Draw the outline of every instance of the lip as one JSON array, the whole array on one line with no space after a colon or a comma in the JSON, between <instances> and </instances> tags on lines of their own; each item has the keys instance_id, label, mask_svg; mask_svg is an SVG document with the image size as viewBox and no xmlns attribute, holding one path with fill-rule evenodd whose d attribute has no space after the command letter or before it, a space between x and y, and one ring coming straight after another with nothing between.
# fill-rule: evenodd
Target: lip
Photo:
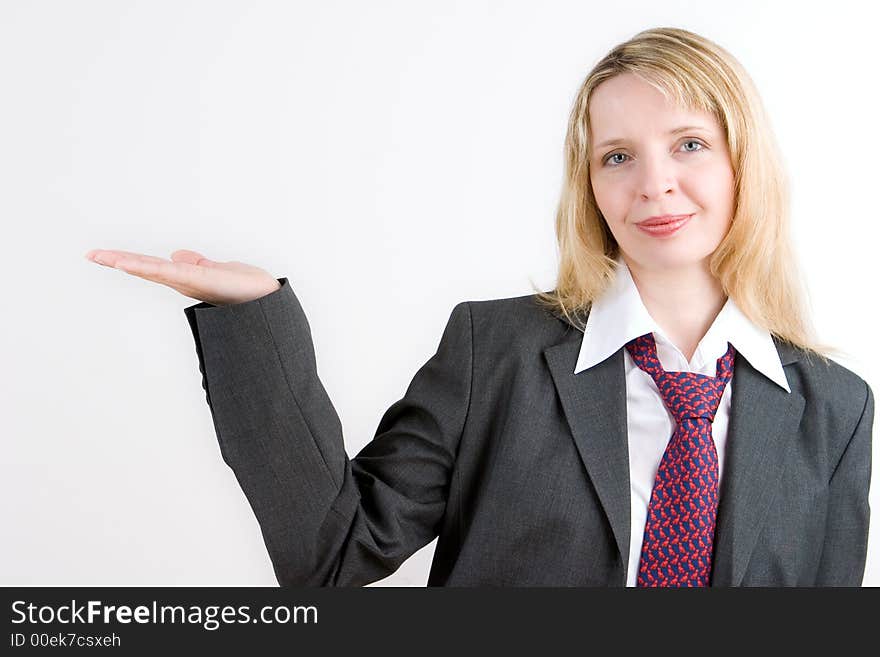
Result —
<instances>
[{"instance_id":1,"label":"lip","mask_svg":"<svg viewBox=\"0 0 880 657\"><path fill-rule=\"evenodd\" d=\"M688 223L693 214L682 215L667 215L660 217L652 217L636 224L641 230L653 236L663 237L671 235L675 233Z\"/></svg>"},{"instance_id":2,"label":"lip","mask_svg":"<svg viewBox=\"0 0 880 657\"><path fill-rule=\"evenodd\" d=\"M655 225L668 223L680 220L686 217L690 217L693 213L689 214L667 215L649 217L637 223L640 225Z\"/></svg>"}]
</instances>

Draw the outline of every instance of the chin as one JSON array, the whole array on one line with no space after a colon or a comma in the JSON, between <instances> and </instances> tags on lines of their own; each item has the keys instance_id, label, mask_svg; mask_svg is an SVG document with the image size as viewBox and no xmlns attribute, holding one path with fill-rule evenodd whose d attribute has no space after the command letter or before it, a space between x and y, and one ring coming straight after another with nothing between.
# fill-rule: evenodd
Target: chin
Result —
<instances>
[{"instance_id":1,"label":"chin","mask_svg":"<svg viewBox=\"0 0 880 657\"><path fill-rule=\"evenodd\" d=\"M663 244L665 245L656 245L648 251L641 253L637 252L629 258L642 268L652 270L672 270L699 266L712 254L713 250L699 249L694 249L693 246L683 245ZM634 253L623 249L625 254Z\"/></svg>"}]
</instances>

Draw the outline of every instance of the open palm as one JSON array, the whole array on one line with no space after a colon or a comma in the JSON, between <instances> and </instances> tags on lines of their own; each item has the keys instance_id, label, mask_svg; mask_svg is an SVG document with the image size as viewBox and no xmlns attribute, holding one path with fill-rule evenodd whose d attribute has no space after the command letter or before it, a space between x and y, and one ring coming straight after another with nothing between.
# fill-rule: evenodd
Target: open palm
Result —
<instances>
[{"instance_id":1,"label":"open palm","mask_svg":"<svg viewBox=\"0 0 880 657\"><path fill-rule=\"evenodd\" d=\"M173 252L170 260L154 256L118 250L93 249L85 255L88 260L123 271L137 277L165 285L190 298L216 305L229 305L254 300L279 289L280 285L274 277L263 269L240 262L215 262L194 251L180 250Z\"/></svg>"}]
</instances>

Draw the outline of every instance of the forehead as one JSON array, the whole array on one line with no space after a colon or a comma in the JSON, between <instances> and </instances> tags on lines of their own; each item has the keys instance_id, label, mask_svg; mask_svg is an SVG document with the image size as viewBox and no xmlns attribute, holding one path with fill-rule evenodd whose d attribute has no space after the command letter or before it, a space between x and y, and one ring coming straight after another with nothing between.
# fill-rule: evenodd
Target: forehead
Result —
<instances>
[{"instance_id":1,"label":"forehead","mask_svg":"<svg viewBox=\"0 0 880 657\"><path fill-rule=\"evenodd\" d=\"M592 142L597 144L606 139L621 139L652 134L664 134L675 128L686 125L701 125L713 130L718 128L716 119L709 113L676 105L648 82L627 72L605 81L596 87L591 96L589 110Z\"/></svg>"}]
</instances>

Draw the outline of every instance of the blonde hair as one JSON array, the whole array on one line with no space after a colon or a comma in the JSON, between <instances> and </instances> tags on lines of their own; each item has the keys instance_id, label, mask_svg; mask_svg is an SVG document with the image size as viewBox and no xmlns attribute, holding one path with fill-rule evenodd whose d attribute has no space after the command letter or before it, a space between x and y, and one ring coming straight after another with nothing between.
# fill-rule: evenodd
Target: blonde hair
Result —
<instances>
[{"instance_id":1,"label":"blonde hair","mask_svg":"<svg viewBox=\"0 0 880 657\"><path fill-rule=\"evenodd\" d=\"M801 278L789 234L789 186L770 123L755 85L741 64L718 44L691 32L675 28L647 29L613 48L586 77L577 94L570 114L564 148L564 180L555 218L559 255L556 290L544 293L532 283L539 304L583 331L589 305L604 292L612 280L619 248L597 206L590 181L590 135L589 104L593 91L603 82L622 73L632 73L654 86L677 106L713 114L726 134L735 180L734 212L730 229L710 258L710 270L748 319L789 344L827 360L826 354L838 351L816 341L805 303L806 291L801 285Z\"/></svg>"}]
</instances>

